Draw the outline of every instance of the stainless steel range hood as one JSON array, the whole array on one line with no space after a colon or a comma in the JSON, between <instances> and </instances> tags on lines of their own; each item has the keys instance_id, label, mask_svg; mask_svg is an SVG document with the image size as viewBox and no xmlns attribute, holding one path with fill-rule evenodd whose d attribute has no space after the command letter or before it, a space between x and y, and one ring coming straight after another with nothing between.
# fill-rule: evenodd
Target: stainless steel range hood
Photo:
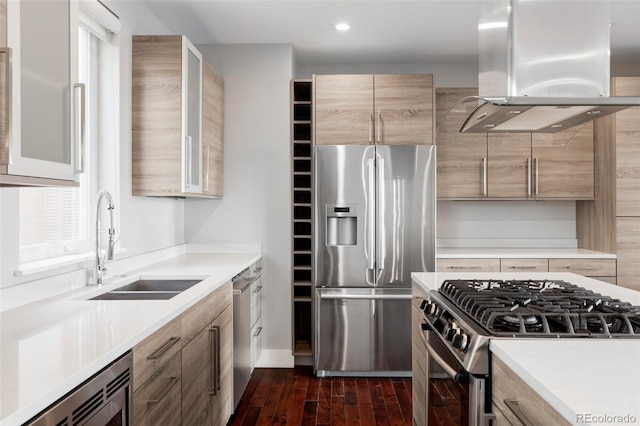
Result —
<instances>
[{"instance_id":1,"label":"stainless steel range hood","mask_svg":"<svg viewBox=\"0 0 640 426\"><path fill-rule=\"evenodd\" d=\"M567 0L500 0L482 2L483 8L479 22L479 97L464 98L463 102L470 114L460 131L466 133L529 132L551 133L563 130L630 107L640 105L640 97L609 97L610 73L610 32L609 5L607 0L593 0L586 2Z\"/></svg>"}]
</instances>

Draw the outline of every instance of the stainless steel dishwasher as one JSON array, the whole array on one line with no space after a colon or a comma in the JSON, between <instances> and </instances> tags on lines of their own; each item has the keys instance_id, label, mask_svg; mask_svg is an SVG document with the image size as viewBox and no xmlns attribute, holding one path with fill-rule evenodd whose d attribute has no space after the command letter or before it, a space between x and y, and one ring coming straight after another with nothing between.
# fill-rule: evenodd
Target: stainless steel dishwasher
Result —
<instances>
[{"instance_id":1,"label":"stainless steel dishwasher","mask_svg":"<svg viewBox=\"0 0 640 426\"><path fill-rule=\"evenodd\" d=\"M233 285L233 351L234 407L235 410L250 379L251 375L251 295L250 289L252 282L249 268L246 268L232 279Z\"/></svg>"}]
</instances>

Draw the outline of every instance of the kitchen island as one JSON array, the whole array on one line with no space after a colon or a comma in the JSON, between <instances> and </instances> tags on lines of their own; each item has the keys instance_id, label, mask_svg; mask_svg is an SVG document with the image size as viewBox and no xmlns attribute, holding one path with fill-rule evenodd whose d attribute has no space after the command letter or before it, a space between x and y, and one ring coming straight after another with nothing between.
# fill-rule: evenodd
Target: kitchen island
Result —
<instances>
[{"instance_id":1,"label":"kitchen island","mask_svg":"<svg viewBox=\"0 0 640 426\"><path fill-rule=\"evenodd\" d=\"M0 424L10 426L23 424L126 352L203 299L260 258L259 253L189 253L129 272L126 276L117 276L108 280L101 286L88 286L4 312L0 315L1 333L0 348L1 352L0 367L1 387L0 410ZM141 278L170 278L181 279L197 279L201 282L168 300L96 301L88 299Z\"/></svg>"},{"instance_id":2,"label":"kitchen island","mask_svg":"<svg viewBox=\"0 0 640 426\"><path fill-rule=\"evenodd\" d=\"M640 339L636 338L515 338L491 337L489 347L491 357L503 363L570 424L622 424L640 424L640 380ZM504 280L508 279L561 280L636 305L640 305L640 292L635 291L570 273L417 273L412 275L415 290L426 291L436 289L444 280L461 279L485 279Z\"/></svg>"}]
</instances>

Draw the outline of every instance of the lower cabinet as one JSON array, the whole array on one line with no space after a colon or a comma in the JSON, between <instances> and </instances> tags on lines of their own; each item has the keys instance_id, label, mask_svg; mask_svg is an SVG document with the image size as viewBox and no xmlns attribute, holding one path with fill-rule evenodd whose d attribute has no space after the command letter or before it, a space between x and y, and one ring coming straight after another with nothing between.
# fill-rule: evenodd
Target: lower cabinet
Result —
<instances>
[{"instance_id":1,"label":"lower cabinet","mask_svg":"<svg viewBox=\"0 0 640 426\"><path fill-rule=\"evenodd\" d=\"M492 360L492 398L493 412L496 417L495 424L499 426L508 425L548 425L563 426L571 424L515 373L498 358L494 356Z\"/></svg>"},{"instance_id":2,"label":"lower cabinet","mask_svg":"<svg viewBox=\"0 0 640 426\"><path fill-rule=\"evenodd\" d=\"M134 360L134 386L132 416L134 425L187 425L210 426L226 425L232 413L233 383L232 369L233 333L232 287L229 281L133 348Z\"/></svg>"}]
</instances>

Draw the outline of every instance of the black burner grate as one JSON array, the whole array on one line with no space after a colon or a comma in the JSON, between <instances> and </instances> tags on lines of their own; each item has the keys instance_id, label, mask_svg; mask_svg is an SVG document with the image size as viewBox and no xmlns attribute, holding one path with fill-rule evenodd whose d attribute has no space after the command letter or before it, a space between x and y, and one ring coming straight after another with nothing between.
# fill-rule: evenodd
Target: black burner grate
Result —
<instances>
[{"instance_id":1,"label":"black burner grate","mask_svg":"<svg viewBox=\"0 0 640 426\"><path fill-rule=\"evenodd\" d=\"M462 310L473 318L492 334L499 336L541 336L602 337L640 337L640 307L603 295L563 281L553 280L447 280L441 285L440 292Z\"/></svg>"}]
</instances>

